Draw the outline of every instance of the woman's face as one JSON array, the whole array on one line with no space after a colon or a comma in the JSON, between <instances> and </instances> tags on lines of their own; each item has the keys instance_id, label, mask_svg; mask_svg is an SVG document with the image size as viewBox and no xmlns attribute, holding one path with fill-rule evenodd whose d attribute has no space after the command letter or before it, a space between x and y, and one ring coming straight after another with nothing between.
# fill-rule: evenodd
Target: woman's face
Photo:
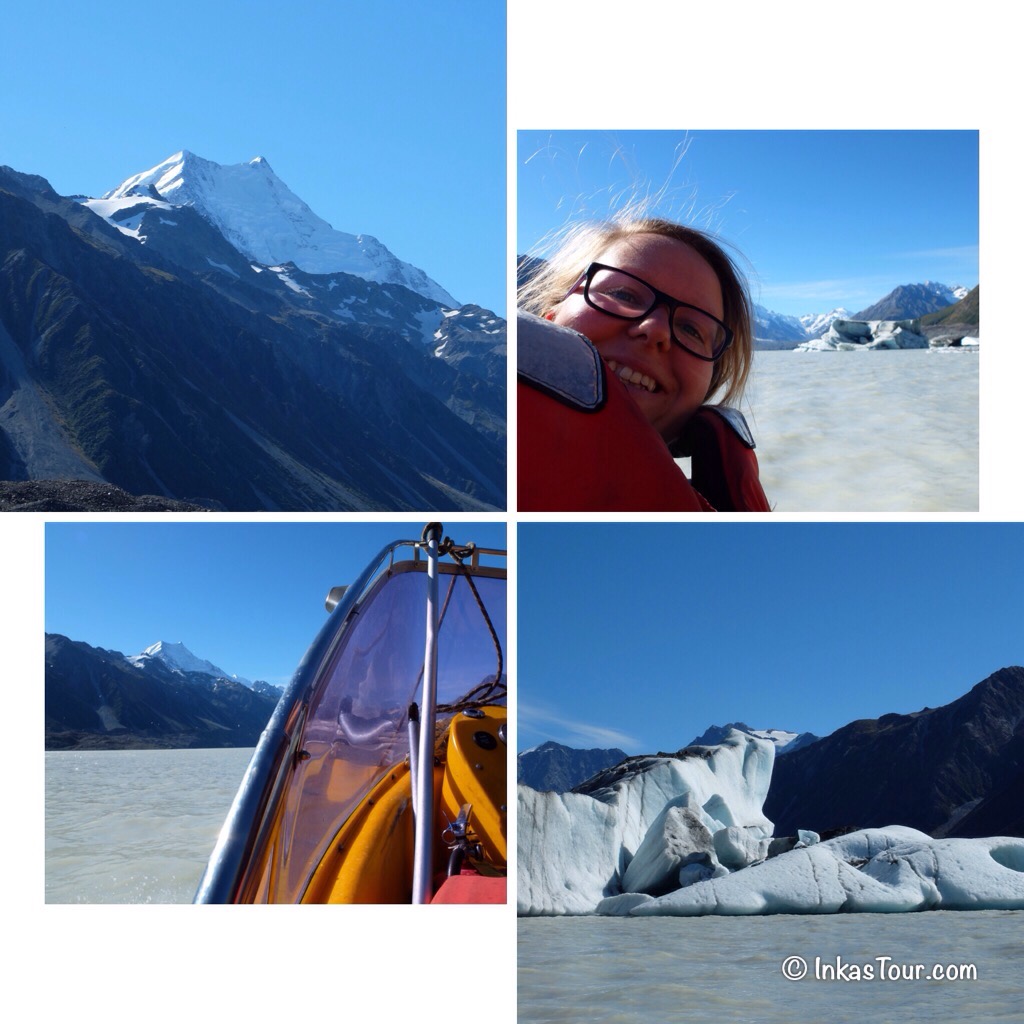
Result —
<instances>
[{"instance_id":1,"label":"woman's face","mask_svg":"<svg viewBox=\"0 0 1024 1024\"><path fill-rule=\"evenodd\" d=\"M640 321L626 321L606 314L586 304L582 283L548 315L555 322L575 329L591 340L612 372L624 382L631 397L667 443L675 440L686 421L703 402L711 382L713 363L699 359L672 341L667 309L659 305ZM636 275L662 292L723 319L723 306L720 282L708 262L686 243L658 235L644 234L614 242L593 260Z\"/></svg>"}]
</instances>

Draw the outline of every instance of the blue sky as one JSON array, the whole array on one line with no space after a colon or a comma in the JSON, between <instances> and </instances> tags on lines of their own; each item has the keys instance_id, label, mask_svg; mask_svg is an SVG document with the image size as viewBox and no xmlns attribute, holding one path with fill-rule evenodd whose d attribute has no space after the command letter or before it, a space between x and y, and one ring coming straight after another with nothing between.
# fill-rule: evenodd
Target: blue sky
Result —
<instances>
[{"instance_id":1,"label":"blue sky","mask_svg":"<svg viewBox=\"0 0 1024 1024\"><path fill-rule=\"evenodd\" d=\"M258 0L180 0L172 5L83 3L79 0L39 0L5 7L0 45L0 163L47 178L58 193L100 195L183 148L223 164L237 164L261 154L294 192L338 230L375 235L400 258L423 269L462 302L475 302L503 314L506 300L505 4L470 5L462 0L437 0L427 6L392 0L371 3Z\"/></svg>"},{"instance_id":2,"label":"blue sky","mask_svg":"<svg viewBox=\"0 0 1024 1024\"><path fill-rule=\"evenodd\" d=\"M842 305L852 314L879 300L896 286L928 280L971 288L978 283L979 177L977 131L518 131L517 174L517 252L529 251L551 231L576 218L605 218L633 197L657 197L656 214L712 231L742 253L741 265L750 275L754 300L772 310L791 315L825 312Z\"/></svg>"},{"instance_id":3,"label":"blue sky","mask_svg":"<svg viewBox=\"0 0 1024 1024\"><path fill-rule=\"evenodd\" d=\"M620 747L630 753L678 750L711 726L741 721L754 728L777 728L826 735L851 721L945 705L1002 666L1024 664L1024 523L697 523L666 524L520 524L518 539L518 747L523 750L550 738L574 747Z\"/></svg>"},{"instance_id":4,"label":"blue sky","mask_svg":"<svg viewBox=\"0 0 1024 1024\"><path fill-rule=\"evenodd\" d=\"M158 640L184 643L189 650L229 673L284 686L327 617L323 601L332 586L350 583L387 544L396 539L419 539L424 523L317 523L64 522L45 525L45 629L96 646L135 655ZM482 547L505 548L505 524L445 522L445 533L458 542L473 541Z\"/></svg>"}]
</instances>

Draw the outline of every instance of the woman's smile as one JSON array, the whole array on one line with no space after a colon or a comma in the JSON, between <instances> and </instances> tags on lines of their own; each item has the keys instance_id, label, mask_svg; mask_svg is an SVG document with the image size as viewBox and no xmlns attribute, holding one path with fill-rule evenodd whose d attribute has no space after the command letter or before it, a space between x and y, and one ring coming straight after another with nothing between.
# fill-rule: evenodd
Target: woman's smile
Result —
<instances>
[{"instance_id":1,"label":"woman's smile","mask_svg":"<svg viewBox=\"0 0 1024 1024\"><path fill-rule=\"evenodd\" d=\"M624 383L632 387L640 387L650 393L656 392L660 387L655 380L638 370L626 365L621 366L614 360L610 359L606 361L610 370Z\"/></svg>"}]
</instances>

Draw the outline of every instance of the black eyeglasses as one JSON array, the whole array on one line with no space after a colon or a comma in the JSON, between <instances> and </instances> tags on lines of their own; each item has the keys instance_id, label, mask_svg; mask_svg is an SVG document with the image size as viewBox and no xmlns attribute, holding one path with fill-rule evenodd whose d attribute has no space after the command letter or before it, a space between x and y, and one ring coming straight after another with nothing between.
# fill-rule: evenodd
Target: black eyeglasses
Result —
<instances>
[{"instance_id":1,"label":"black eyeglasses","mask_svg":"<svg viewBox=\"0 0 1024 1024\"><path fill-rule=\"evenodd\" d=\"M630 273L600 263L592 263L581 278L584 282L584 299L591 307L611 316L630 321L640 321L661 304L668 310L671 335L674 342L697 358L707 361L716 361L733 341L733 331L718 319L700 308L677 300ZM569 293L579 286L579 279Z\"/></svg>"}]
</instances>

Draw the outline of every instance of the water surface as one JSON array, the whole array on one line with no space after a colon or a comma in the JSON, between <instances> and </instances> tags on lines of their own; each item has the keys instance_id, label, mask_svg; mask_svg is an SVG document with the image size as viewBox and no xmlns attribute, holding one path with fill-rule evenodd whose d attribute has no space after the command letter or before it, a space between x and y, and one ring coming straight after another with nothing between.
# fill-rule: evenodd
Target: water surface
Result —
<instances>
[{"instance_id":1,"label":"water surface","mask_svg":"<svg viewBox=\"0 0 1024 1024\"><path fill-rule=\"evenodd\" d=\"M249 748L190 750L50 751L45 753L46 825L45 899L47 903L190 903L253 750Z\"/></svg>"},{"instance_id":2,"label":"water surface","mask_svg":"<svg viewBox=\"0 0 1024 1024\"><path fill-rule=\"evenodd\" d=\"M628 919L595 917L519 919L518 928L518 1017L520 1024L575 1021L627 1024L631 1022L755 1022L769 1024L797 1021L970 1021L974 1024L1024 1019L1024 911L930 912L907 914L864 914ZM798 955L808 964L807 976L788 981L781 970L785 961ZM815 978L815 957L821 965L845 964L847 980ZM926 980L937 964L961 974L975 974L958 980ZM874 980L853 980L851 965L873 966ZM890 974L895 966L917 980L887 980L877 977L883 969Z\"/></svg>"},{"instance_id":3,"label":"water surface","mask_svg":"<svg viewBox=\"0 0 1024 1024\"><path fill-rule=\"evenodd\" d=\"M777 512L915 512L978 511L978 389L980 352L951 349L808 353L784 351L756 353L743 407L755 436L763 486Z\"/></svg>"}]
</instances>

